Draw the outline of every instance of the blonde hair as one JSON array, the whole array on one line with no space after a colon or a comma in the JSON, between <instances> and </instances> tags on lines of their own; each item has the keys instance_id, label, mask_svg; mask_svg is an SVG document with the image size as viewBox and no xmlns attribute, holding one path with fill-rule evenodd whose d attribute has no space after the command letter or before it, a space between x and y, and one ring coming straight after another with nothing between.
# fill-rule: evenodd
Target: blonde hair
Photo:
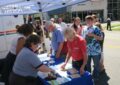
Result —
<instances>
[{"instance_id":1,"label":"blonde hair","mask_svg":"<svg viewBox=\"0 0 120 85\"><path fill-rule=\"evenodd\" d=\"M99 28L102 32L103 30L102 26L100 22L96 22L95 25L95 26L99 27Z\"/></svg>"},{"instance_id":2,"label":"blonde hair","mask_svg":"<svg viewBox=\"0 0 120 85\"><path fill-rule=\"evenodd\" d=\"M64 35L68 40L68 38L71 39L75 36L76 32L75 32L74 28L69 27L64 30Z\"/></svg>"},{"instance_id":3,"label":"blonde hair","mask_svg":"<svg viewBox=\"0 0 120 85\"><path fill-rule=\"evenodd\" d=\"M78 20L82 20L78 17L77 16L74 20L74 21Z\"/></svg>"}]
</instances>

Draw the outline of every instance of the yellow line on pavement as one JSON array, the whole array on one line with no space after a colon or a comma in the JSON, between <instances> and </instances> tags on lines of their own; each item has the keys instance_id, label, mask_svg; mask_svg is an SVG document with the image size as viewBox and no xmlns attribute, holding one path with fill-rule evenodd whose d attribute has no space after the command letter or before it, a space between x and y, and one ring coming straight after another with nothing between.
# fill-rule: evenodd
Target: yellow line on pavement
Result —
<instances>
[{"instance_id":1,"label":"yellow line on pavement","mask_svg":"<svg viewBox=\"0 0 120 85\"><path fill-rule=\"evenodd\" d=\"M120 37L115 37L117 36L113 37L106 37L105 40L115 40L120 41Z\"/></svg>"},{"instance_id":2,"label":"yellow line on pavement","mask_svg":"<svg viewBox=\"0 0 120 85\"><path fill-rule=\"evenodd\" d=\"M120 45L106 45L105 47L111 48L120 49Z\"/></svg>"}]
</instances>

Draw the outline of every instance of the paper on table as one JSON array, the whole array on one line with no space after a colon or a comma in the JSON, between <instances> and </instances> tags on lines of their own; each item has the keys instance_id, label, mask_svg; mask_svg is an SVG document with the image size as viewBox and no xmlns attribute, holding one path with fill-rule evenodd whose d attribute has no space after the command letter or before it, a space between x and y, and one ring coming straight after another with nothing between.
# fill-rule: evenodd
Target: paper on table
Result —
<instances>
[{"instance_id":1,"label":"paper on table","mask_svg":"<svg viewBox=\"0 0 120 85\"><path fill-rule=\"evenodd\" d=\"M62 84L68 82L69 80L63 77L60 77L55 80L59 83L57 84Z\"/></svg>"},{"instance_id":2,"label":"paper on table","mask_svg":"<svg viewBox=\"0 0 120 85\"><path fill-rule=\"evenodd\" d=\"M38 55L38 58L42 61L46 61L50 60L50 57L47 57L47 53L43 54Z\"/></svg>"},{"instance_id":3,"label":"paper on table","mask_svg":"<svg viewBox=\"0 0 120 85\"><path fill-rule=\"evenodd\" d=\"M61 66L64 64L62 63L58 65L50 66L50 68L52 68L54 70L62 77L68 78L68 76L67 71L63 71L61 70ZM71 64L68 64L67 68L71 68Z\"/></svg>"},{"instance_id":4,"label":"paper on table","mask_svg":"<svg viewBox=\"0 0 120 85\"><path fill-rule=\"evenodd\" d=\"M73 75L69 75L72 79L77 78L81 77L80 76L80 74L71 74Z\"/></svg>"},{"instance_id":5,"label":"paper on table","mask_svg":"<svg viewBox=\"0 0 120 85\"><path fill-rule=\"evenodd\" d=\"M68 69L67 71L70 75L75 74L79 73L78 72L75 68L70 68L72 69Z\"/></svg>"},{"instance_id":6,"label":"paper on table","mask_svg":"<svg viewBox=\"0 0 120 85\"><path fill-rule=\"evenodd\" d=\"M39 71L38 74L39 77L43 79L46 79L44 78L48 77L48 73L42 72Z\"/></svg>"}]
</instances>

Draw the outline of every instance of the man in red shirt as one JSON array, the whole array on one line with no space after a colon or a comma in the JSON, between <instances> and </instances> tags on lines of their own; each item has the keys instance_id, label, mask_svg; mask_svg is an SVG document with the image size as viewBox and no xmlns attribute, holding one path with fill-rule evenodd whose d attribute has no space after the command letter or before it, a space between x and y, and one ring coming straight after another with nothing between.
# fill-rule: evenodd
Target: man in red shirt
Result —
<instances>
[{"instance_id":1,"label":"man in red shirt","mask_svg":"<svg viewBox=\"0 0 120 85\"><path fill-rule=\"evenodd\" d=\"M81 75L84 74L84 70L87 63L87 53L86 42L85 41L81 36L77 35L73 28L69 28L65 30L64 34L66 39L67 39L68 43L67 46L68 44L68 52L65 62L62 66L63 70L64 69L70 58L71 56L72 58L72 64L73 68L77 69L78 71L80 68L80 73Z\"/></svg>"}]
</instances>

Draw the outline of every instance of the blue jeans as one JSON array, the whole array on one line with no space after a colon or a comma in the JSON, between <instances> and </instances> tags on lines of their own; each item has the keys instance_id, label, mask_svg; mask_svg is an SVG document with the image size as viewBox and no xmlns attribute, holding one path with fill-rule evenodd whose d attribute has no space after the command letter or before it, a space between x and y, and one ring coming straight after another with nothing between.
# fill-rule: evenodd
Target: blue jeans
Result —
<instances>
[{"instance_id":1,"label":"blue jeans","mask_svg":"<svg viewBox=\"0 0 120 85\"><path fill-rule=\"evenodd\" d=\"M93 72L93 76L94 78L98 78L100 70L99 61L100 63L100 57L102 56L98 55L96 56L88 56L88 61L86 67L87 67L87 71L91 72L91 60L93 59L94 68Z\"/></svg>"}]
</instances>

